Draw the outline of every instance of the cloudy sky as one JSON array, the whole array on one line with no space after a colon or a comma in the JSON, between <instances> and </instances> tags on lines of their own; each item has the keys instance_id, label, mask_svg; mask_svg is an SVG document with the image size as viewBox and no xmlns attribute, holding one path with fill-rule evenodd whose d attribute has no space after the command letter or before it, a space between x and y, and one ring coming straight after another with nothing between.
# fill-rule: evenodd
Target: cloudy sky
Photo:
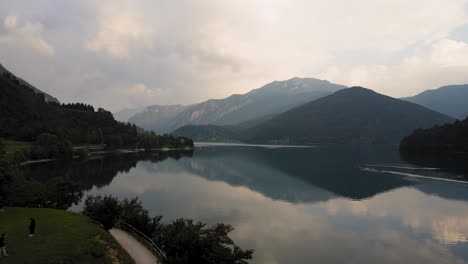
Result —
<instances>
[{"instance_id":1,"label":"cloudy sky","mask_svg":"<svg viewBox=\"0 0 468 264\"><path fill-rule=\"evenodd\" d=\"M468 0L204 0L1 0L0 5L0 63L18 75L64 102L79 101L101 106L113 111L142 105L157 104L193 103L212 98L222 98L234 93L243 93L272 81L297 77L315 77L346 85L361 85L385 94L397 97L412 95L424 90L448 84L468 83Z\"/></svg>"}]
</instances>

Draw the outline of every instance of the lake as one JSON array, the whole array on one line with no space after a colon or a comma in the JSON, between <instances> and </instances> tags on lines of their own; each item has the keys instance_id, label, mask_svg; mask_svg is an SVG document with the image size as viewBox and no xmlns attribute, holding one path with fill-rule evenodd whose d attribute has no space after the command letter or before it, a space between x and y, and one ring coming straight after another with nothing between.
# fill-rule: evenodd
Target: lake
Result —
<instances>
[{"instance_id":1,"label":"lake","mask_svg":"<svg viewBox=\"0 0 468 264\"><path fill-rule=\"evenodd\" d=\"M192 153L171 153L132 154L108 157L86 161L29 165L28 175L42 181L57 176L65 176L80 182L88 194L111 194L122 198L139 196L145 207L154 215L162 215L165 222L179 217L191 218L212 224L220 222L230 224L235 228L230 237L242 248L255 250L253 263L468 263L468 185L464 183L465 177L443 171L436 168L410 165L402 160L396 148L380 147L348 147L322 146L307 148L273 147L213 144L199 144ZM82 204L72 206L71 210L80 211Z\"/></svg>"}]
</instances>

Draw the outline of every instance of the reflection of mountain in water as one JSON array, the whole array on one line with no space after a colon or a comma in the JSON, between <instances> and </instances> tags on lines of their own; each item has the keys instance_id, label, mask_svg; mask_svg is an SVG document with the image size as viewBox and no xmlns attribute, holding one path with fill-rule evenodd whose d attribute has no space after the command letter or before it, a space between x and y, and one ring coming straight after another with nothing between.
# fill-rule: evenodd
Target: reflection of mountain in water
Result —
<instances>
[{"instance_id":1,"label":"reflection of mountain in water","mask_svg":"<svg viewBox=\"0 0 468 264\"><path fill-rule=\"evenodd\" d=\"M158 152L118 155L109 155L97 158L81 161L74 160L72 161L61 161L38 164L32 164L26 167L26 175L39 181L44 182L52 178L59 177L64 177L80 183L83 190L89 190L95 186L99 188L109 185L115 176L119 173L126 173L136 166L138 162L144 160L146 161L159 162L168 158L180 159L180 157L193 155L191 151L185 151L183 152Z\"/></svg>"},{"instance_id":2,"label":"reflection of mountain in water","mask_svg":"<svg viewBox=\"0 0 468 264\"><path fill-rule=\"evenodd\" d=\"M360 170L360 166L368 163L384 161L389 162L400 162L397 151L393 151L374 149L358 149L325 147L317 149L280 148L274 149L237 147L201 147L196 149L194 158L185 162L187 168L203 177L213 180L221 180L234 185L243 185L275 199L283 199L296 202L312 202L328 200L334 194L355 199L363 199L392 189L411 184L411 182L399 177L388 177L367 173Z\"/></svg>"},{"instance_id":3,"label":"reflection of mountain in water","mask_svg":"<svg viewBox=\"0 0 468 264\"><path fill-rule=\"evenodd\" d=\"M449 184L420 181L396 175L363 171L362 168L369 166L376 169L375 164L401 164L402 162L396 149L374 147L339 147L325 146L318 148L282 148L272 149L241 146L243 147L197 147L192 159L181 159L176 162L164 162L155 167L148 163L140 163L139 166L145 166L148 171L152 172L156 169L171 172L179 170L188 171L201 177L215 181L222 181L234 186L243 186L276 200L283 200L291 202L308 203L326 201L337 196L342 196L354 199L364 199L403 186L411 186L426 193L450 199L468 200L468 196L464 191ZM170 157L177 159L183 156L191 157L192 153L171 152L155 152L143 154L112 155L86 161L59 162L29 165L26 175L42 182L57 177L65 177L81 183L83 190L89 190L94 186L100 188L110 184L117 174L128 172L141 161L159 162ZM387 170L422 174L428 176L445 177L441 171L407 171L403 169L406 165L392 168Z\"/></svg>"},{"instance_id":4,"label":"reflection of mountain in water","mask_svg":"<svg viewBox=\"0 0 468 264\"><path fill-rule=\"evenodd\" d=\"M231 152L231 148L229 153L218 153L219 148L204 151L205 149L198 151L194 159L190 159L182 160L179 164L189 171L207 179L215 181L222 181L234 186L243 186L276 200L283 200L291 202L315 202L326 201L336 196L333 193L316 187L300 179L292 178L283 172L270 167L266 164L258 161L255 157L251 155L251 149L242 155L237 155Z\"/></svg>"}]
</instances>

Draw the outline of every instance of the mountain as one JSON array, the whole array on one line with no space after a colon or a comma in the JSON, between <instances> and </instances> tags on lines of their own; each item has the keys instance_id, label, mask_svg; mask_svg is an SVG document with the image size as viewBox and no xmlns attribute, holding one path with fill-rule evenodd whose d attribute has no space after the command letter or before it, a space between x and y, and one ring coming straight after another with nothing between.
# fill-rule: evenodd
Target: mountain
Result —
<instances>
[{"instance_id":1,"label":"mountain","mask_svg":"<svg viewBox=\"0 0 468 264\"><path fill-rule=\"evenodd\" d=\"M132 123L147 130L152 130L156 132L161 134L168 133L172 131L175 123L179 114L188 108L187 106L177 105L167 105L163 106L157 105L146 107L142 112L141 112L129 118L128 122Z\"/></svg>"},{"instance_id":2,"label":"mountain","mask_svg":"<svg viewBox=\"0 0 468 264\"><path fill-rule=\"evenodd\" d=\"M3 73L0 77L0 137L19 140L32 141L36 140L37 136L43 133L50 133L65 138L76 144L82 144L86 143L97 144L103 143L113 146L120 146L132 144L135 142L137 135L136 127L118 122L113 117L111 113L106 110L99 108L96 112L92 106L81 104L72 104L62 105L55 103L47 103L42 95L21 84L13 75Z\"/></svg>"},{"instance_id":3,"label":"mountain","mask_svg":"<svg viewBox=\"0 0 468 264\"><path fill-rule=\"evenodd\" d=\"M134 108L124 109L113 113L114 118L119 121L122 122L128 122L129 119L133 116L137 114L142 112L145 108L146 107L136 107L138 108Z\"/></svg>"},{"instance_id":4,"label":"mountain","mask_svg":"<svg viewBox=\"0 0 468 264\"><path fill-rule=\"evenodd\" d=\"M56 98L40 90L27 82L20 78L19 78L13 74L3 66L0 63L0 75L6 73L12 74L12 75L16 77L20 84L25 86L32 90L37 94L43 94L46 102L50 102L59 103L59 100Z\"/></svg>"},{"instance_id":5,"label":"mountain","mask_svg":"<svg viewBox=\"0 0 468 264\"><path fill-rule=\"evenodd\" d=\"M341 85L334 84L327 81L309 78L294 78L284 81L276 81L242 95L236 94L224 99L216 99L210 100L197 104L185 107L179 106L178 110L182 110L169 118L165 118L170 115L164 113L160 118L161 111L152 112L151 109L146 109L144 113L138 114L130 119L131 122L146 129L152 129L158 132L171 132L182 126L189 125L232 125L273 116L310 101L330 94L346 87ZM152 107L159 110L162 106L154 106ZM176 111L170 111L172 116Z\"/></svg>"},{"instance_id":6,"label":"mountain","mask_svg":"<svg viewBox=\"0 0 468 264\"><path fill-rule=\"evenodd\" d=\"M248 142L263 143L304 144L323 143L327 142L334 143L341 142L345 143L354 142L387 143L396 143L417 128L424 128L453 121L452 118L416 104L400 100L379 94L371 90L360 87L355 87L341 90L333 94L313 101L281 114L268 121L246 130L244 137Z\"/></svg>"},{"instance_id":7,"label":"mountain","mask_svg":"<svg viewBox=\"0 0 468 264\"><path fill-rule=\"evenodd\" d=\"M419 104L428 108L461 120L465 119L468 115L468 84L463 85L456 85L446 86L433 90L428 90L421 93L413 97L403 98L403 100Z\"/></svg>"}]
</instances>

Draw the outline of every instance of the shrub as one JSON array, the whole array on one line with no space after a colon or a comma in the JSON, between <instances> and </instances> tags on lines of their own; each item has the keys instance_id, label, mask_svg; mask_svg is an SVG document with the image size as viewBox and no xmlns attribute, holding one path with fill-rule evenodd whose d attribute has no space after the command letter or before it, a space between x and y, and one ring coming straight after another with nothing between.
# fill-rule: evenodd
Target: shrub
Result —
<instances>
[{"instance_id":1,"label":"shrub","mask_svg":"<svg viewBox=\"0 0 468 264\"><path fill-rule=\"evenodd\" d=\"M114 197L106 195L107 196L88 196L85 201L85 206L83 212L83 214L100 223L103 225L104 229L109 230L115 226L119 219L121 212L121 207L118 199Z\"/></svg>"},{"instance_id":2,"label":"shrub","mask_svg":"<svg viewBox=\"0 0 468 264\"><path fill-rule=\"evenodd\" d=\"M161 245L167 256L165 263L179 263L200 263L213 264L220 263L247 264L247 260L252 258L253 250L243 250L234 244L234 243L227 235L233 230L232 226L223 224L217 224L211 227L207 227L204 223L198 222L188 219L177 219L170 224L164 225L157 233L155 239L157 244Z\"/></svg>"},{"instance_id":3,"label":"shrub","mask_svg":"<svg viewBox=\"0 0 468 264\"><path fill-rule=\"evenodd\" d=\"M121 212L120 221L130 224L141 232L150 237L152 237L156 231L160 226L160 221L162 217L160 216L154 217L150 217L148 211L142 207L142 202L137 198L129 200L125 198L121 203Z\"/></svg>"}]
</instances>

